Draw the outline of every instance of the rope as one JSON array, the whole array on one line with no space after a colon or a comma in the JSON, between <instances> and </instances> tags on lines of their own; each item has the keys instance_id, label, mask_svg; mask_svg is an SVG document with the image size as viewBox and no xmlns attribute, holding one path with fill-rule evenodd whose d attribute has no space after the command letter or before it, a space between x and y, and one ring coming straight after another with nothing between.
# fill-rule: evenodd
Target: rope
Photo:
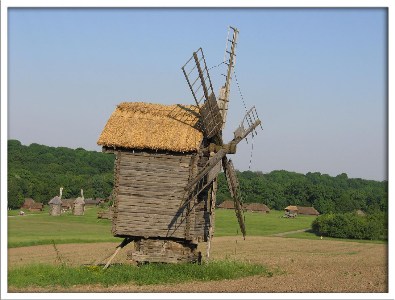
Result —
<instances>
[{"instance_id":1,"label":"rope","mask_svg":"<svg viewBox=\"0 0 395 300\"><path fill-rule=\"evenodd\" d=\"M241 90L237 77L235 70L235 68L233 68L233 73L235 77L236 84L238 88L239 93L242 100L245 111L248 112L247 107L245 103L243 95L241 91Z\"/></svg>"},{"instance_id":2,"label":"rope","mask_svg":"<svg viewBox=\"0 0 395 300\"><path fill-rule=\"evenodd\" d=\"M214 68L216 68L220 66L225 63L224 61L222 62L217 65L213 66L207 69L210 70Z\"/></svg>"},{"instance_id":3,"label":"rope","mask_svg":"<svg viewBox=\"0 0 395 300\"><path fill-rule=\"evenodd\" d=\"M249 171L251 170L251 166L253 154L254 137L254 136L255 135L252 135L251 150L249 165L248 171L249 169Z\"/></svg>"},{"instance_id":4,"label":"rope","mask_svg":"<svg viewBox=\"0 0 395 300\"><path fill-rule=\"evenodd\" d=\"M247 107L242 93L241 90L237 77L236 73L234 68L233 67L233 72L240 96L242 100L243 105L246 112L247 114L248 112ZM255 135L253 131L252 133L251 140L252 138L251 147L251 152L250 154L249 167L248 169L250 172L251 168L253 153L254 139ZM249 117L251 124L253 123L250 116Z\"/></svg>"},{"instance_id":5,"label":"rope","mask_svg":"<svg viewBox=\"0 0 395 300\"><path fill-rule=\"evenodd\" d=\"M240 96L246 113L248 113L248 110L245 102L244 97L241 91L240 85L237 78L236 72L234 67L232 68L233 72L236 83L238 90ZM253 152L254 137L255 135L253 131L252 134L251 153L250 155L249 166L248 170L250 171L252 162ZM222 62L209 68L208 70L210 70L218 67L225 63L225 61ZM253 123L250 116L249 117L250 120L249 120L251 124Z\"/></svg>"}]
</instances>

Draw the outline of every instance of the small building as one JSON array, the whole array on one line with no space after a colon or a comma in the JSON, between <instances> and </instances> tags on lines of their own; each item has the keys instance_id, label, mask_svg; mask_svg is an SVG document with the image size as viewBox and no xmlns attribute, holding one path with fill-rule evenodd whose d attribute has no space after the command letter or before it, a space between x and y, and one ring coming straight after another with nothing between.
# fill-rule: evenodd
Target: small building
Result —
<instances>
[{"instance_id":1,"label":"small building","mask_svg":"<svg viewBox=\"0 0 395 300\"><path fill-rule=\"evenodd\" d=\"M270 210L267 205L266 205L262 203L250 203L245 207L246 209L246 211L253 212L269 213L270 211Z\"/></svg>"},{"instance_id":2,"label":"small building","mask_svg":"<svg viewBox=\"0 0 395 300\"><path fill-rule=\"evenodd\" d=\"M232 209L236 208L234 206L234 201L232 200L226 200L217 206L219 207L217 208L228 209Z\"/></svg>"},{"instance_id":3,"label":"small building","mask_svg":"<svg viewBox=\"0 0 395 300\"><path fill-rule=\"evenodd\" d=\"M69 198L71 199L62 199L61 209L65 212L66 211L72 211L74 206L74 203L75 199L73 198Z\"/></svg>"},{"instance_id":4,"label":"small building","mask_svg":"<svg viewBox=\"0 0 395 300\"><path fill-rule=\"evenodd\" d=\"M25 198L24 204L22 205L21 209L26 209L30 211L42 211L43 209L43 204L38 202L36 202L31 198Z\"/></svg>"},{"instance_id":5,"label":"small building","mask_svg":"<svg viewBox=\"0 0 395 300\"><path fill-rule=\"evenodd\" d=\"M285 215L283 217L293 218L297 216L298 212L298 208L299 207L290 205L285 208Z\"/></svg>"},{"instance_id":6,"label":"small building","mask_svg":"<svg viewBox=\"0 0 395 300\"><path fill-rule=\"evenodd\" d=\"M50 208L49 210L49 214L52 216L60 216L61 214L61 209L62 201L60 197L58 196L56 196L50 200L48 204L49 204Z\"/></svg>"},{"instance_id":7,"label":"small building","mask_svg":"<svg viewBox=\"0 0 395 300\"><path fill-rule=\"evenodd\" d=\"M100 204L100 199L86 198L88 199L84 199L85 205L88 206L96 206Z\"/></svg>"},{"instance_id":8,"label":"small building","mask_svg":"<svg viewBox=\"0 0 395 300\"><path fill-rule=\"evenodd\" d=\"M73 215L77 215L80 216L84 215L85 207L85 203L84 198L80 197L78 197L74 202L73 211Z\"/></svg>"},{"instance_id":9,"label":"small building","mask_svg":"<svg viewBox=\"0 0 395 300\"><path fill-rule=\"evenodd\" d=\"M22 209L29 209L31 206L35 201L31 198L25 198L24 202L21 208Z\"/></svg>"},{"instance_id":10,"label":"small building","mask_svg":"<svg viewBox=\"0 0 395 300\"><path fill-rule=\"evenodd\" d=\"M297 206L299 216L300 215L311 215L318 216L320 213L313 207L309 207Z\"/></svg>"},{"instance_id":11,"label":"small building","mask_svg":"<svg viewBox=\"0 0 395 300\"><path fill-rule=\"evenodd\" d=\"M44 206L43 203L35 202L31 204L30 208L28 208L30 212L31 211L43 211Z\"/></svg>"}]
</instances>

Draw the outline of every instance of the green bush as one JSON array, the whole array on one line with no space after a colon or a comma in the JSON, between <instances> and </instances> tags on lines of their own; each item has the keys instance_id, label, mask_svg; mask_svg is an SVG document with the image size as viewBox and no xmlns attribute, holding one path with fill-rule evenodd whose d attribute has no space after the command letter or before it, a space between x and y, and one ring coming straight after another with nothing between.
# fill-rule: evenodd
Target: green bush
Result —
<instances>
[{"instance_id":1,"label":"green bush","mask_svg":"<svg viewBox=\"0 0 395 300\"><path fill-rule=\"evenodd\" d=\"M388 224L387 215L382 212L376 212L372 214L364 216L360 216L354 213L325 214L318 217L312 222L312 229L316 234L336 238L358 239L373 240L387 240Z\"/></svg>"}]
</instances>

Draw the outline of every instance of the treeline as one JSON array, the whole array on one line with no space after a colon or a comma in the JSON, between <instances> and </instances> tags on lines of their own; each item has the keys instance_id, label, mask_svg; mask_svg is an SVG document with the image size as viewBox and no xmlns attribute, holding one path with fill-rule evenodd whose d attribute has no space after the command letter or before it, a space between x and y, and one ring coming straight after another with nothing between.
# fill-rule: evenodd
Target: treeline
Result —
<instances>
[{"instance_id":1,"label":"treeline","mask_svg":"<svg viewBox=\"0 0 395 300\"><path fill-rule=\"evenodd\" d=\"M50 147L33 143L29 146L25 146L16 140L8 140L8 206L11 208L19 208L22 204L25 198L30 197L39 202L47 204L50 199L59 194L59 188L63 187L63 194L62 198L77 198L80 194L80 190L83 189L85 198L105 198L111 195L113 184L114 155L101 153L94 151L87 151L81 148L76 149L72 149L64 147Z\"/></svg>"},{"instance_id":2,"label":"treeline","mask_svg":"<svg viewBox=\"0 0 395 300\"><path fill-rule=\"evenodd\" d=\"M381 182L356 178L350 178L344 173L334 177L319 172L303 174L281 170L268 173L246 171L237 173L239 180L244 202L249 203L254 202L265 203L270 209L282 210L289 205L312 206L318 210L321 214L328 213L340 213L351 212L359 209L365 212L387 211L388 205L388 181ZM218 203L226 199L231 198L226 185L224 174L219 175L219 192L217 196Z\"/></svg>"},{"instance_id":3,"label":"treeline","mask_svg":"<svg viewBox=\"0 0 395 300\"><path fill-rule=\"evenodd\" d=\"M73 149L62 147L50 147L33 143L27 147L16 140L8 140L8 205L12 208L19 208L27 196L45 204L52 198L59 194L59 187L63 187L63 198L74 198L80 196L80 189L83 188L85 198L107 198L112 194L113 180L114 155L93 151L87 151L81 148ZM282 210L289 205L313 206L321 213L337 213L350 212L359 209L369 213L376 211L387 211L388 201L388 183L368 180L348 178L346 174L341 174L335 177L318 173L301 174L282 170L268 173L246 171L242 172L237 172L244 200L247 203L257 202L266 204L272 209ZM219 177L217 203L231 198L222 172Z\"/></svg>"}]
</instances>

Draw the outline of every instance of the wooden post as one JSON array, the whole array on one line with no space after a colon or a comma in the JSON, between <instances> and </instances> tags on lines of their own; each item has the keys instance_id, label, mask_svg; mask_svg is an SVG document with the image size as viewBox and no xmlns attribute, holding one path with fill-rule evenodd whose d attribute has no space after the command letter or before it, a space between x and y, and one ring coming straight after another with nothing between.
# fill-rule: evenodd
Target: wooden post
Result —
<instances>
[{"instance_id":1,"label":"wooden post","mask_svg":"<svg viewBox=\"0 0 395 300\"><path fill-rule=\"evenodd\" d=\"M209 217L210 215L209 221L210 223L209 228L207 245L206 254L207 259L208 261L210 257L211 243L212 238L214 229L215 214L214 212L216 200L217 184L217 179L218 178L214 179L210 190L208 199L209 211ZM209 154L211 155L209 156L213 156L215 152L213 152Z\"/></svg>"}]
</instances>

